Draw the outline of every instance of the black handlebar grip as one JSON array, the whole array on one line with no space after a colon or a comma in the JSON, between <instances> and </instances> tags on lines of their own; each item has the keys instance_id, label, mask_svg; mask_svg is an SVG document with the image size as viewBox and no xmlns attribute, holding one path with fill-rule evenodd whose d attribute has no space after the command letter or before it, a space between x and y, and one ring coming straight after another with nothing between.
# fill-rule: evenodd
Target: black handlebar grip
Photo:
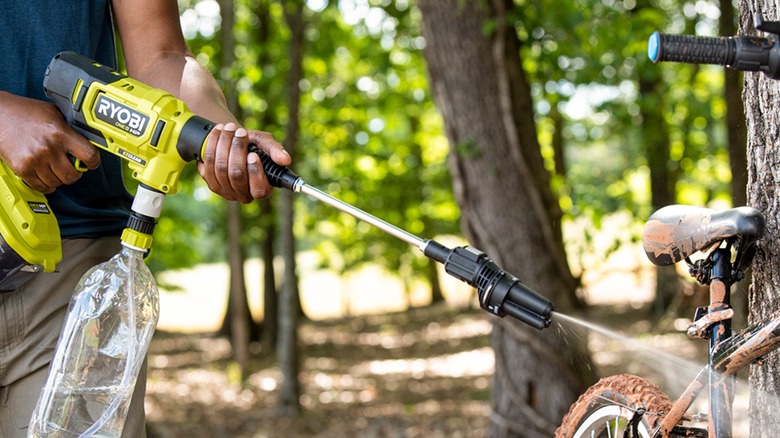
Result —
<instances>
[{"instance_id":1,"label":"black handlebar grip","mask_svg":"<svg viewBox=\"0 0 780 438\"><path fill-rule=\"evenodd\" d=\"M295 192L295 186L301 178L288 168L277 164L265 153L257 148L255 144L249 144L249 151L250 153L254 152L259 156L268 180L272 187L285 188Z\"/></svg>"},{"instance_id":2,"label":"black handlebar grip","mask_svg":"<svg viewBox=\"0 0 780 438\"><path fill-rule=\"evenodd\" d=\"M653 63L665 61L698 64L714 64L728 66L733 64L736 49L734 39L726 37L707 37L687 35L671 35L654 32L650 37L648 43L648 56Z\"/></svg>"},{"instance_id":3,"label":"black handlebar grip","mask_svg":"<svg viewBox=\"0 0 780 438\"><path fill-rule=\"evenodd\" d=\"M774 79L780 79L780 44L777 37L765 38L753 36L719 37L706 37L686 35L670 35L654 32L650 37L648 43L648 56L655 63L662 61L701 64L713 64L722 65L738 71L756 71L761 72Z\"/></svg>"}]
</instances>

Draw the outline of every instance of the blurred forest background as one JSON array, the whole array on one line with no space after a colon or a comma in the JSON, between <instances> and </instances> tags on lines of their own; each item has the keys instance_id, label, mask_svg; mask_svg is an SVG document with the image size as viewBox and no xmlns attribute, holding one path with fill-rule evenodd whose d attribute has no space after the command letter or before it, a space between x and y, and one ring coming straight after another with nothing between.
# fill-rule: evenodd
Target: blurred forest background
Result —
<instances>
[{"instance_id":1,"label":"blurred forest background","mask_svg":"<svg viewBox=\"0 0 780 438\"><path fill-rule=\"evenodd\" d=\"M155 233L154 249L148 261L164 291L160 332L150 354L150 434L202 436L277 436L245 425L232 414L281 427L275 414L309 415L308 425L292 434L328 435L328 414L300 414L339 400L369 403L383 388L377 383L362 385L354 372L348 384L358 389L322 396L336 386L331 375L313 371L364 355L387 366L404 367L376 350L421 342L410 354L424 357L441 344L466 348L448 356L488 368L459 374L472 377L467 390L449 380L438 394L433 381L416 393L428 392L438 410L452 414L442 423L400 420L422 408L401 396L397 429L366 425L366 412L339 428L380 436L483 436L489 422L492 363L489 316L477 312L472 289L449 279L440 268L409 245L314 200L277 191L271 199L247 205L228 203L210 193L192 167L181 181L179 193L169 198ZM561 215L562 237L571 274L579 282L570 309L578 313L608 302L610 314L623 309L631 321L649 320L643 331L673 329L681 294L673 273L657 275L643 263L637 244L644 221L659 206L674 203L719 207L745 204L745 128L740 92L742 77L716 66L652 65L646 55L648 36L655 31L709 35L735 35L735 5L729 0L505 0L502 22L484 20L481 31L488 36L504 25L516 33L522 66L533 103L532 110L536 139ZM182 28L194 54L218 78L232 108L248 128L271 132L294 154L294 170L310 184L418 236L454 245L466 244L448 160L451 153L468 158L475 148L469 142L449 144L443 119L434 102L426 63L423 15L415 0L179 0ZM191 385L171 384L175 359L185 352L198 353L183 362L189 374L202 367L223 376L204 380L234 384L230 400L245 407L240 415L210 411L208 400L178 417L165 409L183 408L185 399L197 399ZM603 274L605 262L617 253L633 279L595 293L588 280ZM331 344L353 347L318 363L312 355ZM204 418L223 423L221 432L203 426ZM427 376L434 365L412 361ZM447 408L451 398L465 410ZM403 387L419 380L413 372ZM354 348L375 333L365 348ZM440 337L450 330L464 336ZM450 2L454 6L481 2Z\"/></svg>"}]
</instances>

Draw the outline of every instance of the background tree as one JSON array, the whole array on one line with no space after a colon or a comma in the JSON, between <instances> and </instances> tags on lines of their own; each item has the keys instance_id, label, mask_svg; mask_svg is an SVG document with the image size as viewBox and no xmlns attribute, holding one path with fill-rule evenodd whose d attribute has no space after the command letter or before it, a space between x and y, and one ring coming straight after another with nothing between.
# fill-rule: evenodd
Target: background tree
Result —
<instances>
[{"instance_id":1,"label":"background tree","mask_svg":"<svg viewBox=\"0 0 780 438\"><path fill-rule=\"evenodd\" d=\"M240 369L240 377L242 381L248 376L250 331L253 326L246 295L246 288L244 266L244 253L241 237L243 222L241 215L241 205L235 201L227 201L227 218L228 238L227 253L229 272L228 303L224 327L229 327L229 334L234 357ZM230 0L221 0L220 5L221 27L220 27L222 63L225 67L222 71L231 72L235 59L235 42L233 31L235 20L234 2ZM238 96L232 74L223 80L228 107L238 120L243 120L242 111L238 103Z\"/></svg>"},{"instance_id":2,"label":"background tree","mask_svg":"<svg viewBox=\"0 0 780 438\"><path fill-rule=\"evenodd\" d=\"M568 268L561 235L561 213L550 187L550 176L543 164L533 119L533 104L519 54L520 48L515 28L508 26L507 14L514 6L511 1L499 0L492 1L422 0L418 4L422 12L425 50L434 97L443 117L451 148L449 156L454 188L462 213L461 225L470 242L488 253L501 265L520 276L529 286L544 293L563 311L573 305L576 283ZM511 320L494 320L493 342L496 358L491 436L550 437L569 406L592 376L584 369L572 370L567 359L575 352L552 333L532 331Z\"/></svg>"},{"instance_id":3,"label":"background tree","mask_svg":"<svg viewBox=\"0 0 780 438\"><path fill-rule=\"evenodd\" d=\"M777 234L780 219L776 213L780 204L777 188L780 183L780 174L776 164L780 158L778 147L780 143L780 120L777 99L780 89L778 82L758 73L746 73L743 96L747 119L748 203L763 212L767 223L767 229L764 238L760 241L753 269L752 290L749 297L751 321L758 321L768 316L780 307L780 277L776 268L780 262L780 241ZM780 368L780 358L776 355L771 355L762 362L751 366L750 379L751 394L750 399L751 437L766 437L775 436L780 425L780 419L773 408L780 395L780 388L776 383ZM777 20L778 3L770 0L742 0L739 5L740 11L740 33L757 34L752 22L754 13L762 13L766 20Z\"/></svg>"},{"instance_id":4,"label":"background tree","mask_svg":"<svg viewBox=\"0 0 780 438\"><path fill-rule=\"evenodd\" d=\"M297 322L300 306L298 294L298 280L296 270L296 247L293 229L294 217L292 192L284 191L282 195L282 204L280 210L280 231L282 242L282 252L285 264L283 286L280 301L279 318L279 346L278 351L282 380L277 408L282 414L296 414L300 409L299 355L298 346ZM303 40L305 25L303 13L304 5L301 0L286 0L282 2L284 9L284 17L291 33L289 48L290 71L288 77L289 114L287 124L287 131L283 144L286 150L294 157L299 131L299 119L300 89L299 84L302 79Z\"/></svg>"},{"instance_id":5,"label":"background tree","mask_svg":"<svg viewBox=\"0 0 780 438\"><path fill-rule=\"evenodd\" d=\"M676 165L671 158L671 140L669 130L661 109L666 87L658 69L645 68L650 61L642 58L638 74L638 100L640 111L639 115L643 126L645 153L649 170L652 210L657 210L664 206L674 204L676 200L676 183L678 174L675 170ZM656 319L661 319L674 298L679 294L679 279L675 270L656 267L655 301L653 306ZM652 13L654 6L650 0L640 0L637 4L637 8L630 13L636 21L652 19L652 22L643 24L652 26L658 24L660 16Z\"/></svg>"},{"instance_id":6,"label":"background tree","mask_svg":"<svg viewBox=\"0 0 780 438\"><path fill-rule=\"evenodd\" d=\"M275 349L277 343L278 329L278 293L276 283L274 260L276 254L275 250L276 226L274 202L278 197L260 203L257 213L252 219L255 223L259 223L263 231L260 246L260 258L262 259L263 273L262 289L263 293L263 319L261 325L261 341L265 351L271 351ZM277 22L271 16L270 0L262 0L255 3L254 14L257 18L257 23L254 27L257 40L257 45L260 52L257 57L257 64L263 72L274 72L275 60L271 49ZM264 75L263 80L257 80L252 88L255 94L264 96L267 101L273 94L274 83ZM279 124L274 120L272 111L262 111L259 125L265 129Z\"/></svg>"}]
</instances>

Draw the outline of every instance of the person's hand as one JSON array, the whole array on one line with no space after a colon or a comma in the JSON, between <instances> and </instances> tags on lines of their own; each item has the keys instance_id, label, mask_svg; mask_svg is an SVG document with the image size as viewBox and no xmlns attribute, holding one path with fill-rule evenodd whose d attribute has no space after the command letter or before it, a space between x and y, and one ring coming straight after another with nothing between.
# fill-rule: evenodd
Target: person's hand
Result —
<instances>
[{"instance_id":1,"label":"person's hand","mask_svg":"<svg viewBox=\"0 0 780 438\"><path fill-rule=\"evenodd\" d=\"M262 199L271 195L272 189L267 179L258 155L254 153L248 155L248 143L254 144L262 151L269 155L273 161L282 166L288 166L291 162L291 158L281 145L270 133L252 130L249 131L233 123L216 125L210 133L202 159L198 164L199 173L213 192L227 199L248 203L256 199Z\"/></svg>"},{"instance_id":2,"label":"person's hand","mask_svg":"<svg viewBox=\"0 0 780 438\"><path fill-rule=\"evenodd\" d=\"M91 145L87 139L68 126L63 116L53 104L0 91L0 158L10 169L32 188L45 194L52 193L59 185L75 183L81 176L70 160L69 155L79 159L90 169L96 169L100 163L100 156L97 148Z\"/></svg>"}]
</instances>

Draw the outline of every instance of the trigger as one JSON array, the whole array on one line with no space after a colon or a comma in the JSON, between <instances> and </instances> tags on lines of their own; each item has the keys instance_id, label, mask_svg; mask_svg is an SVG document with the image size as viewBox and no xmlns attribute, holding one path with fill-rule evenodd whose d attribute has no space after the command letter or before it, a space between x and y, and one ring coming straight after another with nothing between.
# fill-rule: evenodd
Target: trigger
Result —
<instances>
[{"instance_id":1,"label":"trigger","mask_svg":"<svg viewBox=\"0 0 780 438\"><path fill-rule=\"evenodd\" d=\"M75 169L80 172L85 172L90 169L88 169L88 168L81 160L70 154L68 154L69 159L74 166Z\"/></svg>"}]
</instances>

